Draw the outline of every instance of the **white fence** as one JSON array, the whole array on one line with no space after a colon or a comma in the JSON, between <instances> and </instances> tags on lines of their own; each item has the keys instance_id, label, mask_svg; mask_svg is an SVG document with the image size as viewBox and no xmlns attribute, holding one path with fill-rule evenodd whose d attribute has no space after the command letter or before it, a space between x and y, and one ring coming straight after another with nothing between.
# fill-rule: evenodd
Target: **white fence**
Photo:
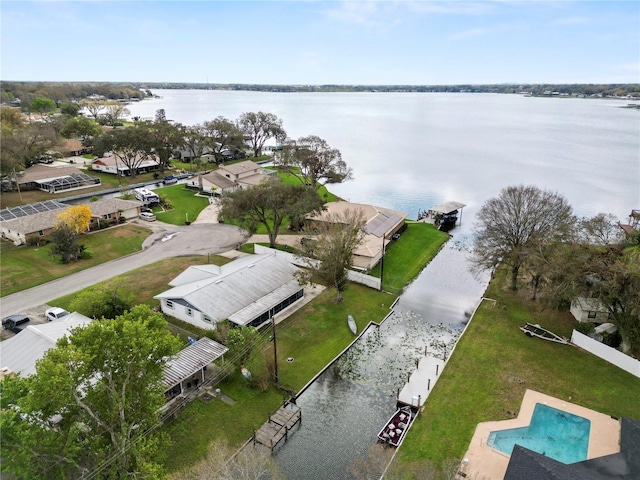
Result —
<instances>
[{"instance_id":1,"label":"white fence","mask_svg":"<svg viewBox=\"0 0 640 480\"><path fill-rule=\"evenodd\" d=\"M589 337L573 329L571 340L570 342L609 362L639 378L640 378L640 361L633 358L619 351Z\"/></svg>"},{"instance_id":2,"label":"white fence","mask_svg":"<svg viewBox=\"0 0 640 480\"><path fill-rule=\"evenodd\" d=\"M312 259L307 258L303 259L296 255L286 252L269 248L261 245L255 244L254 247L254 253L259 254L274 253L276 257L280 257L295 265L304 267L308 267L310 263L317 263L317 261ZM363 273L350 270L348 272L348 279L353 282L363 284L371 288L379 290L381 287L381 279L367 275Z\"/></svg>"}]
</instances>

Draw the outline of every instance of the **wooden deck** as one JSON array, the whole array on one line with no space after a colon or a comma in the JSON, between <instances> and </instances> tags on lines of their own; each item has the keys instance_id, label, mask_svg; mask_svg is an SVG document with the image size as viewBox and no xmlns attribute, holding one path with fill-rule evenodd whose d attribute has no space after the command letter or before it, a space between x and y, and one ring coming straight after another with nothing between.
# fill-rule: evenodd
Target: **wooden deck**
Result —
<instances>
[{"instance_id":1,"label":"wooden deck","mask_svg":"<svg viewBox=\"0 0 640 480\"><path fill-rule=\"evenodd\" d=\"M254 430L253 439L254 443L259 443L268 447L272 450L283 438L287 441L289 432L297 423L301 422L301 408L291 402L286 402L280 408L269 416L269 420L258 430Z\"/></svg>"}]
</instances>

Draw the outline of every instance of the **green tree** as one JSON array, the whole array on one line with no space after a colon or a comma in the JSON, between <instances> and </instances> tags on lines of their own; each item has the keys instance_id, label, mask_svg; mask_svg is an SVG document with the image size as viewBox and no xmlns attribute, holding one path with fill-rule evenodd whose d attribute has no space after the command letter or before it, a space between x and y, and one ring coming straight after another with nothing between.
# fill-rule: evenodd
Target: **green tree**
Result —
<instances>
[{"instance_id":1,"label":"green tree","mask_svg":"<svg viewBox=\"0 0 640 480\"><path fill-rule=\"evenodd\" d=\"M336 303L342 302L343 294L348 282L347 272L353 265L353 254L364 238L364 233L365 220L362 212L357 209L353 210L349 209L341 213L325 214L313 220L313 227L309 228L317 237L317 241L305 244L303 248L307 257L312 257L320 262L307 261L308 265L315 274L330 287L335 287L337 293L335 299Z\"/></svg>"},{"instance_id":2,"label":"green tree","mask_svg":"<svg viewBox=\"0 0 640 480\"><path fill-rule=\"evenodd\" d=\"M232 361L238 365L243 364L250 356L258 338L258 330L254 327L249 327L239 326L241 327L232 328L227 334L225 344L229 350L227 357Z\"/></svg>"},{"instance_id":3,"label":"green tree","mask_svg":"<svg viewBox=\"0 0 640 480\"><path fill-rule=\"evenodd\" d=\"M154 144L151 138L147 134L147 129L137 125L136 126L112 130L99 137L96 143L95 148L96 152L104 153L106 151L112 151L123 166L128 168L128 172L133 178L137 175L139 166L147 159L155 159L157 162L157 157L154 153Z\"/></svg>"},{"instance_id":4,"label":"green tree","mask_svg":"<svg viewBox=\"0 0 640 480\"><path fill-rule=\"evenodd\" d=\"M111 319L123 314L132 307L135 297L124 280L120 279L116 279L111 281L102 283L85 289L78 293L74 298L70 304L70 310L79 312L86 316L97 319L105 318Z\"/></svg>"},{"instance_id":5,"label":"green tree","mask_svg":"<svg viewBox=\"0 0 640 480\"><path fill-rule=\"evenodd\" d=\"M78 103L72 102L65 102L60 105L60 110L61 114L71 117L75 117L78 116L80 110L80 106Z\"/></svg>"},{"instance_id":6,"label":"green tree","mask_svg":"<svg viewBox=\"0 0 640 480\"><path fill-rule=\"evenodd\" d=\"M279 141L283 141L286 137L286 132L282 125L282 120L272 113L258 112L247 112L240 115L237 123L239 130L249 137L254 154L254 157L259 157L262 153L262 149L265 143L269 139L274 138Z\"/></svg>"},{"instance_id":7,"label":"green tree","mask_svg":"<svg viewBox=\"0 0 640 480\"><path fill-rule=\"evenodd\" d=\"M3 173L11 172L14 169L19 170L27 168L33 164L35 159L45 154L57 141L57 136L55 131L49 123L41 122L33 122L11 130L5 130L4 124L2 130L2 139L0 151L1 157L0 165Z\"/></svg>"},{"instance_id":8,"label":"green tree","mask_svg":"<svg viewBox=\"0 0 640 480\"><path fill-rule=\"evenodd\" d=\"M37 112L42 114L45 113L52 112L56 109L56 105L54 101L48 98L35 97L30 105L30 111Z\"/></svg>"},{"instance_id":9,"label":"green tree","mask_svg":"<svg viewBox=\"0 0 640 480\"><path fill-rule=\"evenodd\" d=\"M60 132L61 135L66 138L80 138L83 142L88 139L96 137L102 134L102 128L96 121L89 118L76 116L69 119L62 128Z\"/></svg>"},{"instance_id":10,"label":"green tree","mask_svg":"<svg viewBox=\"0 0 640 480\"><path fill-rule=\"evenodd\" d=\"M168 440L156 430L159 409L164 403L163 371L168 358L179 350L180 342L168 332L163 314L152 312L148 305L139 305L110 321L94 321L85 327L74 329L71 335L58 340L57 348L50 349L37 364L35 374L29 377L12 379L8 385L2 382L2 412L3 440L1 446L4 468L21 478L63 479L80 477L91 473L93 478L162 478L161 454Z\"/></svg>"},{"instance_id":11,"label":"green tree","mask_svg":"<svg viewBox=\"0 0 640 480\"><path fill-rule=\"evenodd\" d=\"M263 225L266 229L269 237L271 248L275 248L278 234L286 219L313 212L320 211L324 203L315 190L303 186L283 184L277 180L273 179L263 184L247 189L239 189L235 191L223 194L220 201L222 219L236 222L253 234L259 225Z\"/></svg>"},{"instance_id":12,"label":"green tree","mask_svg":"<svg viewBox=\"0 0 640 480\"><path fill-rule=\"evenodd\" d=\"M202 133L204 137L205 144L212 150L216 158L216 162L222 161L222 152L226 150L235 151L242 150L243 144L243 134L233 122L221 116L203 124Z\"/></svg>"},{"instance_id":13,"label":"green tree","mask_svg":"<svg viewBox=\"0 0 640 480\"><path fill-rule=\"evenodd\" d=\"M72 227L63 222L58 222L50 235L50 239L52 242L50 249L51 256L59 256L62 263L66 264L73 260L78 260L82 255L84 251L84 246L77 243L78 235Z\"/></svg>"},{"instance_id":14,"label":"green tree","mask_svg":"<svg viewBox=\"0 0 640 480\"><path fill-rule=\"evenodd\" d=\"M502 190L499 196L485 202L477 215L478 222L475 227L474 252L473 262L480 268L493 268L502 263L511 267L511 290L517 290L518 286L517 282L519 271L528 258L541 244L560 240L571 232L575 221L571 207L563 196L537 187L520 185L507 187Z\"/></svg>"},{"instance_id":15,"label":"green tree","mask_svg":"<svg viewBox=\"0 0 640 480\"><path fill-rule=\"evenodd\" d=\"M336 183L340 183L353 178L352 171L343 160L340 151L330 147L326 141L316 136L307 136L300 138L294 143L285 146L281 155L275 164L300 180L302 184L309 185L316 189L322 185Z\"/></svg>"},{"instance_id":16,"label":"green tree","mask_svg":"<svg viewBox=\"0 0 640 480\"><path fill-rule=\"evenodd\" d=\"M182 125L172 123L167 121L163 109L156 111L156 117L154 122L141 124L139 126L146 134L150 142L153 152L158 157L162 171L169 166L173 153L182 143Z\"/></svg>"}]
</instances>

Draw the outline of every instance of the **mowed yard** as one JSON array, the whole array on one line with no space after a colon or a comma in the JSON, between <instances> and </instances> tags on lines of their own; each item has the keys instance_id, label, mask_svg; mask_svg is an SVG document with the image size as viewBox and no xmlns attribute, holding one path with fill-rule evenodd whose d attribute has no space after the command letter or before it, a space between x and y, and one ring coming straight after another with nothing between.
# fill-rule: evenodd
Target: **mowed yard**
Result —
<instances>
[{"instance_id":1,"label":"mowed yard","mask_svg":"<svg viewBox=\"0 0 640 480\"><path fill-rule=\"evenodd\" d=\"M496 300L495 306L491 301L483 301L457 346L400 450L399 462L408 464L429 461L438 467L450 459L460 460L466 451L476 426L480 422L508 419L518 412L525 390L532 389L616 417L626 416L640 421L640 379L577 347L559 344L525 336L518 328L526 322L537 323L562 336L569 337L576 322L567 311L549 310L506 289L505 271L500 270L484 295Z\"/></svg>"}]
</instances>

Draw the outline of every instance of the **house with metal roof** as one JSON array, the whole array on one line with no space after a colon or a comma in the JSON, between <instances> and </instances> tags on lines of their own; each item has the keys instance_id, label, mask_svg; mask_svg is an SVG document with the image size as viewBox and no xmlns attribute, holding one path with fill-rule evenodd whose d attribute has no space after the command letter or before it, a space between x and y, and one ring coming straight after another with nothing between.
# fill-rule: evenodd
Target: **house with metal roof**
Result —
<instances>
[{"instance_id":1,"label":"house with metal roof","mask_svg":"<svg viewBox=\"0 0 640 480\"><path fill-rule=\"evenodd\" d=\"M72 329L85 326L93 320L77 312L73 312L59 320L43 324L37 324L29 325L18 334L12 337L0 342L0 356L2 367L6 367L15 373L19 373L23 376L34 374L36 370L36 362L43 357L49 349L55 347L58 340L63 337L70 335Z\"/></svg>"},{"instance_id":2,"label":"house with metal roof","mask_svg":"<svg viewBox=\"0 0 640 480\"><path fill-rule=\"evenodd\" d=\"M363 239L354 252L353 259L354 268L368 271L377 265L380 261L388 244L395 233L399 232L404 226L407 213L367 204L352 203L345 201L325 203L322 213L307 217L312 229L314 224L328 221L344 215L348 211L359 211L362 215L365 222Z\"/></svg>"},{"instance_id":3,"label":"house with metal roof","mask_svg":"<svg viewBox=\"0 0 640 480\"><path fill-rule=\"evenodd\" d=\"M22 206L0 210L0 234L4 238L12 241L17 245L25 244L29 238L34 237L43 239L51 233L59 219L58 215L71 206L57 201L48 201ZM89 226L89 230L99 229L101 221L114 224L119 222L121 217L127 219L136 218L142 206L142 202L112 198L88 203L92 216Z\"/></svg>"},{"instance_id":4,"label":"house with metal roof","mask_svg":"<svg viewBox=\"0 0 640 480\"><path fill-rule=\"evenodd\" d=\"M162 312L198 327L208 329L215 329L218 322L228 320L236 325L259 327L269 321L271 317L302 298L304 294L304 286L297 281L296 274L300 269L272 253L241 257L223 266L203 265L189 267L169 283L172 288L155 296L160 301Z\"/></svg>"},{"instance_id":5,"label":"house with metal roof","mask_svg":"<svg viewBox=\"0 0 640 480\"><path fill-rule=\"evenodd\" d=\"M114 174L121 176L127 176L132 175L128 164L126 165L114 154L95 159L91 163L91 168L97 171ZM157 171L160 167L160 161L158 155L147 156L139 152L130 162L130 166L135 170L135 174L140 174L152 171Z\"/></svg>"}]
</instances>

